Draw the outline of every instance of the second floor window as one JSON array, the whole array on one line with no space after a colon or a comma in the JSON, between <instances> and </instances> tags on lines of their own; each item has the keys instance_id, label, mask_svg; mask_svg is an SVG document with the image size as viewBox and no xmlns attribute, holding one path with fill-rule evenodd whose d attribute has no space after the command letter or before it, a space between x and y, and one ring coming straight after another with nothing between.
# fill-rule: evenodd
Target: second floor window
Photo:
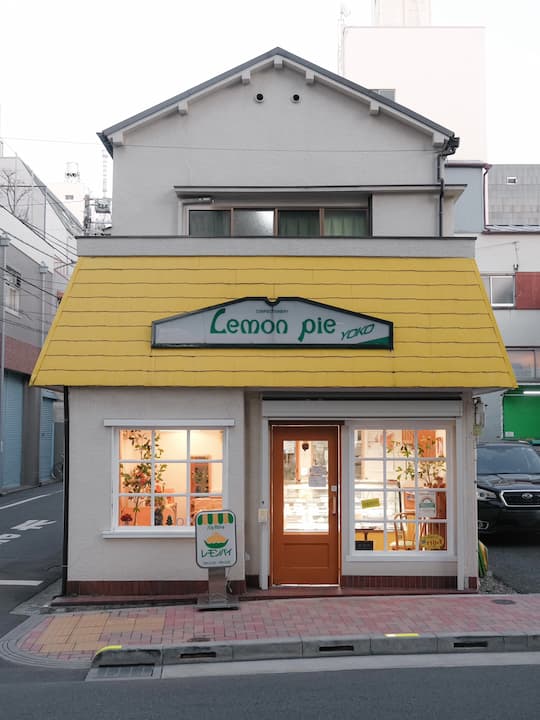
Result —
<instances>
[{"instance_id":1,"label":"second floor window","mask_svg":"<svg viewBox=\"0 0 540 720\"><path fill-rule=\"evenodd\" d=\"M6 309L14 313L18 314L20 310L21 282L21 274L15 270L9 267L6 267L5 282L5 305Z\"/></svg>"},{"instance_id":2,"label":"second floor window","mask_svg":"<svg viewBox=\"0 0 540 720\"><path fill-rule=\"evenodd\" d=\"M490 302L493 307L513 307L515 303L515 276L510 275L482 275L482 277Z\"/></svg>"},{"instance_id":3,"label":"second floor window","mask_svg":"<svg viewBox=\"0 0 540 720\"><path fill-rule=\"evenodd\" d=\"M517 379L520 380L540 380L540 348L507 348L507 352Z\"/></svg>"},{"instance_id":4,"label":"second floor window","mask_svg":"<svg viewBox=\"0 0 540 720\"><path fill-rule=\"evenodd\" d=\"M229 208L227 209L189 209L189 235L195 237L224 237L233 236L248 237L269 236L292 237L363 237L368 235L368 208L314 208L306 209L254 208Z\"/></svg>"}]
</instances>

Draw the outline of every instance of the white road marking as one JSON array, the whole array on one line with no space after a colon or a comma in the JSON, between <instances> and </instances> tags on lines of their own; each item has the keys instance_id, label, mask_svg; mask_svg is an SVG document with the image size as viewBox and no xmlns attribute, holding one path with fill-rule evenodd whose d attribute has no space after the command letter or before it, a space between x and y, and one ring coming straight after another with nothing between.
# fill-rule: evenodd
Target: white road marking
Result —
<instances>
[{"instance_id":1,"label":"white road marking","mask_svg":"<svg viewBox=\"0 0 540 720\"><path fill-rule=\"evenodd\" d=\"M23 531L30 530L34 530L41 529L45 526L49 524L53 524L57 521L41 520L28 520L16 526L12 526L11 529Z\"/></svg>"},{"instance_id":2,"label":"white road marking","mask_svg":"<svg viewBox=\"0 0 540 720\"><path fill-rule=\"evenodd\" d=\"M32 580L0 580L0 586L39 586L44 581Z\"/></svg>"},{"instance_id":3,"label":"white road marking","mask_svg":"<svg viewBox=\"0 0 540 720\"><path fill-rule=\"evenodd\" d=\"M26 503L39 499L40 499L61 493L63 491L54 491L56 492L49 493L31 498L23 500L17 502L2 506L0 506L0 510L2 510L10 508Z\"/></svg>"},{"instance_id":4,"label":"white road marking","mask_svg":"<svg viewBox=\"0 0 540 720\"><path fill-rule=\"evenodd\" d=\"M6 543L9 542L14 539L21 537L19 534L7 533L3 533L5 534L0 534L0 544Z\"/></svg>"}]
</instances>

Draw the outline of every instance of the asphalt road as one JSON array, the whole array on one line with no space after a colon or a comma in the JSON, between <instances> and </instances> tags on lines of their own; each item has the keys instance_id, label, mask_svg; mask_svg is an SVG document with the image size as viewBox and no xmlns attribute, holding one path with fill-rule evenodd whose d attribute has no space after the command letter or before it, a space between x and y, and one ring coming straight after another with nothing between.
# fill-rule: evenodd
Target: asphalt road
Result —
<instances>
[{"instance_id":1,"label":"asphalt road","mask_svg":"<svg viewBox=\"0 0 540 720\"><path fill-rule=\"evenodd\" d=\"M540 533L526 533L522 534L515 533L502 535L486 536L480 538L488 547L489 568L495 577L499 579L519 593L540 593Z\"/></svg>"},{"instance_id":2,"label":"asphalt road","mask_svg":"<svg viewBox=\"0 0 540 720\"><path fill-rule=\"evenodd\" d=\"M401 720L405 717L450 720L458 718L487 718L491 720L524 719L537 720L539 696L537 663L514 666L500 665L493 659L493 665L484 666L395 668L307 672L281 668L278 662L274 672L258 675L237 675L160 680L140 680L93 682L68 681L4 683L0 675L0 690L3 714L13 720L34 720L45 717L61 720L107 718L114 720L151 720L155 718L182 718L197 720L276 720L319 720L359 718L372 718L378 720ZM324 665L331 670L334 660L326 660Z\"/></svg>"},{"instance_id":3,"label":"asphalt road","mask_svg":"<svg viewBox=\"0 0 540 720\"><path fill-rule=\"evenodd\" d=\"M24 616L9 614L12 609L42 590L61 576L63 522L62 517L63 490L61 484L57 483L6 495L0 498L0 637L24 619Z\"/></svg>"}]
</instances>

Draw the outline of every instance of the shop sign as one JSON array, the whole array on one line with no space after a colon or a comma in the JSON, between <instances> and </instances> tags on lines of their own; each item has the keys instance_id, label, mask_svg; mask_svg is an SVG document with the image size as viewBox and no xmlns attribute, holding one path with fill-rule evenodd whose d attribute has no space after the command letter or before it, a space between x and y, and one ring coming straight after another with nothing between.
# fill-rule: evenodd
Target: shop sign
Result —
<instances>
[{"instance_id":1,"label":"shop sign","mask_svg":"<svg viewBox=\"0 0 540 720\"><path fill-rule=\"evenodd\" d=\"M420 538L420 545L422 549L429 550L440 550L444 548L445 540L441 535L435 534L429 534Z\"/></svg>"},{"instance_id":2,"label":"shop sign","mask_svg":"<svg viewBox=\"0 0 540 720\"><path fill-rule=\"evenodd\" d=\"M367 509L371 508L380 507L380 499L378 498L367 498L369 499L364 499L361 501L361 505L362 509Z\"/></svg>"},{"instance_id":3,"label":"shop sign","mask_svg":"<svg viewBox=\"0 0 540 720\"><path fill-rule=\"evenodd\" d=\"M236 519L234 513L227 510L221 511L200 511L195 517L196 561L198 566L202 568L230 567L236 564L237 560L236 533Z\"/></svg>"},{"instance_id":4,"label":"shop sign","mask_svg":"<svg viewBox=\"0 0 540 720\"><path fill-rule=\"evenodd\" d=\"M374 348L393 349L393 326L391 322L302 298L295 297L272 300L262 297L248 297L155 321L152 325L152 347L253 347L296 348L300 347L353 348Z\"/></svg>"},{"instance_id":5,"label":"shop sign","mask_svg":"<svg viewBox=\"0 0 540 720\"><path fill-rule=\"evenodd\" d=\"M437 517L436 504L436 493L430 492L423 492L418 501L418 516L424 518L433 518Z\"/></svg>"}]
</instances>

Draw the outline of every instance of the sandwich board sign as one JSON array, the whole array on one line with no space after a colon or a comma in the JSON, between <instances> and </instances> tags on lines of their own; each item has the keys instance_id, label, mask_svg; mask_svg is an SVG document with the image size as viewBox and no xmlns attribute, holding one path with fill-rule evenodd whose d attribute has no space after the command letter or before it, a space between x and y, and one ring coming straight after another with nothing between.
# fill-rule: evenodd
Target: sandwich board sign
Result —
<instances>
[{"instance_id":1,"label":"sandwich board sign","mask_svg":"<svg viewBox=\"0 0 540 720\"><path fill-rule=\"evenodd\" d=\"M233 567L237 561L236 522L235 514L228 510L199 511L195 518L196 558L197 565L202 568Z\"/></svg>"}]
</instances>

